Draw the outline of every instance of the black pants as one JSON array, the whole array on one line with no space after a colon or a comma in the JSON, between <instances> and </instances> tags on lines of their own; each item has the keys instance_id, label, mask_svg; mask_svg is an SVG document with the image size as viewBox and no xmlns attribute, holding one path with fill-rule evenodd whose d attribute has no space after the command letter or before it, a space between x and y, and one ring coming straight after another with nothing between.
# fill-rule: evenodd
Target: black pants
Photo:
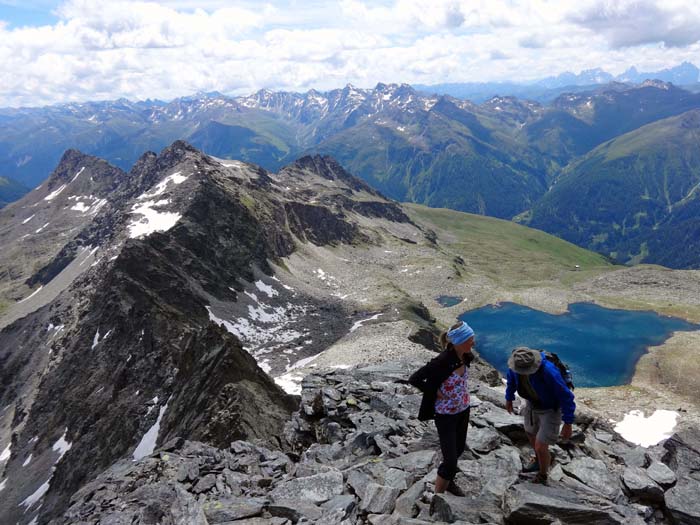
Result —
<instances>
[{"instance_id":1,"label":"black pants","mask_svg":"<svg viewBox=\"0 0 700 525\"><path fill-rule=\"evenodd\" d=\"M435 423L438 433L443 458L442 462L438 468L438 475L444 479L453 480L458 470L457 463L459 458L466 448L466 442L470 413L470 407L464 411L456 414L435 414Z\"/></svg>"}]
</instances>

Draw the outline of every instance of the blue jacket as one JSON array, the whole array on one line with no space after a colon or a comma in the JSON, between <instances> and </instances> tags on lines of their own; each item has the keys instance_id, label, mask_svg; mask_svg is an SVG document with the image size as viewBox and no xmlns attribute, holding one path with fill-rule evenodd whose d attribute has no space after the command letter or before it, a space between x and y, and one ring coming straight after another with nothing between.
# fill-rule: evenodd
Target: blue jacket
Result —
<instances>
[{"instance_id":1,"label":"blue jacket","mask_svg":"<svg viewBox=\"0 0 700 525\"><path fill-rule=\"evenodd\" d=\"M537 408L546 409L554 409L561 408L563 423L573 423L575 409L574 394L567 386L558 368L545 357L542 352L542 363L538 371L529 376L531 385L539 398ZM507 375L506 400L511 401L515 399L515 394L518 389L519 375L509 369Z\"/></svg>"}]
</instances>

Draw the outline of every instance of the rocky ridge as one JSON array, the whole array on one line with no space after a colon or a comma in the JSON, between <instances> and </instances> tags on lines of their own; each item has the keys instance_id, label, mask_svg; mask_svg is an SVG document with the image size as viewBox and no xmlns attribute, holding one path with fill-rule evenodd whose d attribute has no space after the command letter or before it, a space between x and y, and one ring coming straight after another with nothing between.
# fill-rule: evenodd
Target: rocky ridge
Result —
<instances>
[{"instance_id":1,"label":"rocky ridge","mask_svg":"<svg viewBox=\"0 0 700 525\"><path fill-rule=\"evenodd\" d=\"M121 457L138 459L174 435L223 447L233 437L260 440L279 447L279 435L295 404L259 366L258 347L270 352L277 345L299 352L316 353L346 332L353 320L342 304L322 301L275 278L271 265L304 244L373 243L371 231L360 225L360 219L388 214L388 221L410 222L401 209L346 173L329 158L304 158L277 175L244 163L218 161L179 141L159 154L146 153L99 211L50 261L27 280L38 287L32 301L17 304L6 314L12 319L0 333L0 427L2 496L0 515L14 523L44 522L63 511L72 493ZM31 194L17 204L20 209L37 195ZM307 342L309 331L324 335ZM260 332L269 335L265 340L255 339ZM282 354L287 363L295 356Z\"/></svg>"},{"instance_id":2,"label":"rocky ridge","mask_svg":"<svg viewBox=\"0 0 700 525\"><path fill-rule=\"evenodd\" d=\"M536 485L518 474L529 455L520 418L505 412L500 378L489 367L477 362L470 373L473 404L467 450L459 462L460 472L455 481L467 496L433 495L432 487L439 459L437 438L433 425L415 420L420 397L404 378L420 363L408 358L396 362L356 367L350 370L319 370L304 379L300 405L285 429L285 453L245 441L235 441L223 449L174 438L149 457L135 464L122 461L76 493L67 512L51 524L141 523L162 522L177 524L265 523L374 524L472 523L513 524L545 523L584 524L700 523L700 508L696 498L699 488L700 444L693 433L676 434L664 444L647 449L631 445L616 435L607 422L579 410L573 439L553 447L555 461L548 486Z\"/></svg>"}]
</instances>

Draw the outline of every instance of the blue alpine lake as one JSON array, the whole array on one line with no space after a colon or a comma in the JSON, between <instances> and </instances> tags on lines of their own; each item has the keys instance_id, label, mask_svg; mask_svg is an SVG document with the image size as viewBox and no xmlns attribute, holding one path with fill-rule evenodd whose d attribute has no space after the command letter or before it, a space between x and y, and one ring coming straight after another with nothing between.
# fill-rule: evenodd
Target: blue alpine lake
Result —
<instances>
[{"instance_id":1,"label":"blue alpine lake","mask_svg":"<svg viewBox=\"0 0 700 525\"><path fill-rule=\"evenodd\" d=\"M486 360L504 374L507 370L507 360L512 350L518 346L526 346L556 353L572 369L575 386L588 387L613 386L628 383L632 378L637 361L646 351L648 347L661 344L675 331L691 331L700 329L700 325L693 324L681 319L663 316L647 311L633 311L609 309L588 303L573 303L566 314L554 315L512 303L503 303L469 311L459 317L475 329L476 336L476 350Z\"/></svg>"},{"instance_id":2,"label":"blue alpine lake","mask_svg":"<svg viewBox=\"0 0 700 525\"><path fill-rule=\"evenodd\" d=\"M442 295L437 297L436 301L443 307L450 307L455 306L459 304L463 301L464 298L452 296Z\"/></svg>"}]
</instances>

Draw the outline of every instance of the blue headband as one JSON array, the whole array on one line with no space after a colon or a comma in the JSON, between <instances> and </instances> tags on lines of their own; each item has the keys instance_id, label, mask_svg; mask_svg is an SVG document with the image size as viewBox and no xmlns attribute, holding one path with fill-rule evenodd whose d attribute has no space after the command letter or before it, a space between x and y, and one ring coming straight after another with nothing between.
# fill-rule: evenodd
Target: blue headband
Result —
<instances>
[{"instance_id":1,"label":"blue headband","mask_svg":"<svg viewBox=\"0 0 700 525\"><path fill-rule=\"evenodd\" d=\"M447 336L448 340L454 345L457 345L463 343L469 339L470 337L474 336L474 331L466 322L462 322L460 326L452 330L448 331Z\"/></svg>"}]
</instances>

